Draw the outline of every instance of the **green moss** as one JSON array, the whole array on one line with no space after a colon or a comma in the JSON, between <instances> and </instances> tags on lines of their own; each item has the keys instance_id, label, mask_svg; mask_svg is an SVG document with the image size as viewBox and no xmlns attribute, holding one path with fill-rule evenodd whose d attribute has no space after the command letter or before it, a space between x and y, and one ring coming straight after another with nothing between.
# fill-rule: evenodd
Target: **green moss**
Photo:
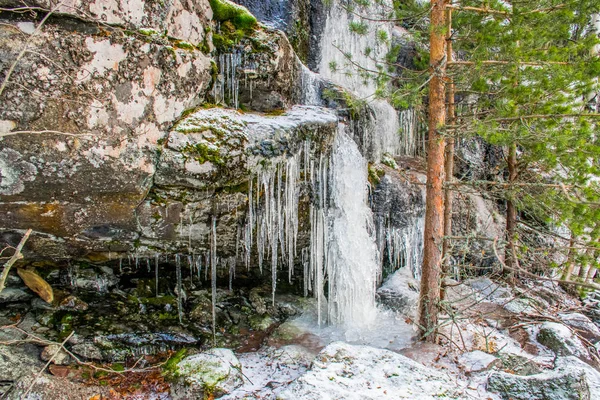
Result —
<instances>
[{"instance_id":1,"label":"green moss","mask_svg":"<svg viewBox=\"0 0 600 400\"><path fill-rule=\"evenodd\" d=\"M174 43L174 45L176 48L188 50L192 51L196 49L196 47L190 43L188 42L179 40Z\"/></svg>"},{"instance_id":2,"label":"green moss","mask_svg":"<svg viewBox=\"0 0 600 400\"><path fill-rule=\"evenodd\" d=\"M285 114L287 110L283 109L273 109L275 110L271 110L265 113L265 115L270 116L281 116Z\"/></svg>"},{"instance_id":3,"label":"green moss","mask_svg":"<svg viewBox=\"0 0 600 400\"><path fill-rule=\"evenodd\" d=\"M144 35L149 36L155 35L159 35L159 32L153 29L149 28L140 28L138 32Z\"/></svg>"},{"instance_id":4,"label":"green moss","mask_svg":"<svg viewBox=\"0 0 600 400\"><path fill-rule=\"evenodd\" d=\"M149 297L141 298L139 299L142 304L157 306L164 306L168 304L174 306L172 305L176 305L176 298L173 296L161 296L159 297Z\"/></svg>"},{"instance_id":5,"label":"green moss","mask_svg":"<svg viewBox=\"0 0 600 400\"><path fill-rule=\"evenodd\" d=\"M246 32L242 29L238 29L229 21L225 21L221 27L221 32L213 34L213 44L217 50L221 52L225 52L229 51L236 45L246 36Z\"/></svg>"},{"instance_id":6,"label":"green moss","mask_svg":"<svg viewBox=\"0 0 600 400\"><path fill-rule=\"evenodd\" d=\"M369 174L368 179L371 184L371 185L375 186L379 184L381 180L381 178L385 173L385 172L382 168L374 166L370 163L369 166L368 170Z\"/></svg>"},{"instance_id":7,"label":"green moss","mask_svg":"<svg viewBox=\"0 0 600 400\"><path fill-rule=\"evenodd\" d=\"M224 165L225 163L220 154L219 150L216 146L205 143L199 143L194 145L188 145L184 148L182 152L190 155L197 161L202 164L208 161L220 166Z\"/></svg>"},{"instance_id":8,"label":"green moss","mask_svg":"<svg viewBox=\"0 0 600 400\"><path fill-rule=\"evenodd\" d=\"M187 352L187 348L183 348L178 351L171 356L166 362L163 367L163 375L169 379L174 379L179 376L179 372L178 365L182 360L185 356Z\"/></svg>"},{"instance_id":9,"label":"green moss","mask_svg":"<svg viewBox=\"0 0 600 400\"><path fill-rule=\"evenodd\" d=\"M236 28L246 30L252 30L257 24L257 20L246 8L233 3L227 0L208 0L213 11L214 20L221 22L230 21L234 24Z\"/></svg>"},{"instance_id":10,"label":"green moss","mask_svg":"<svg viewBox=\"0 0 600 400\"><path fill-rule=\"evenodd\" d=\"M113 365L112 363L111 369L116 372L123 372L125 369L123 365L123 364L118 363L114 363Z\"/></svg>"}]
</instances>

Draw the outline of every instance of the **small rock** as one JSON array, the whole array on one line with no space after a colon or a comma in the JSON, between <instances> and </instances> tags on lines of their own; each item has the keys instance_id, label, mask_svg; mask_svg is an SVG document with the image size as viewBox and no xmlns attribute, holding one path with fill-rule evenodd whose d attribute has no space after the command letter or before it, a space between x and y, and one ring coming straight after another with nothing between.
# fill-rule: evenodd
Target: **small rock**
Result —
<instances>
[{"instance_id":1,"label":"small rock","mask_svg":"<svg viewBox=\"0 0 600 400\"><path fill-rule=\"evenodd\" d=\"M252 305L255 309L258 314L265 314L267 311L266 302L264 298L260 295L261 289L259 288L255 288L251 290L249 295L249 299Z\"/></svg>"},{"instance_id":2,"label":"small rock","mask_svg":"<svg viewBox=\"0 0 600 400\"><path fill-rule=\"evenodd\" d=\"M578 313L570 313L568 314L560 314L558 315L562 322L575 330L585 338L593 342L597 342L600 341L600 329L586 316L582 314Z\"/></svg>"},{"instance_id":3,"label":"small rock","mask_svg":"<svg viewBox=\"0 0 600 400\"><path fill-rule=\"evenodd\" d=\"M541 327L536 337L537 341L551 350L557 355L562 356L568 356L572 355L584 359L590 359L589 354L586 348L583 344L580 339L576 337L568 327L559 323L549 322L544 322Z\"/></svg>"},{"instance_id":4,"label":"small rock","mask_svg":"<svg viewBox=\"0 0 600 400\"><path fill-rule=\"evenodd\" d=\"M45 347L42 352L40 357L44 361L50 361L52 358L52 363L59 365L69 365L71 357L57 344L52 344Z\"/></svg>"},{"instance_id":5,"label":"small rock","mask_svg":"<svg viewBox=\"0 0 600 400\"><path fill-rule=\"evenodd\" d=\"M62 311L63 310L86 311L88 308L88 304L74 295L70 295L60 302L59 307Z\"/></svg>"},{"instance_id":6,"label":"small rock","mask_svg":"<svg viewBox=\"0 0 600 400\"><path fill-rule=\"evenodd\" d=\"M522 376L499 372L493 373L489 376L487 390L498 393L503 399L524 400L591 400L595 398L590 394L597 394L599 375L595 370L573 357L566 357L558 360L557 365L554 370L528 376Z\"/></svg>"},{"instance_id":7,"label":"small rock","mask_svg":"<svg viewBox=\"0 0 600 400\"><path fill-rule=\"evenodd\" d=\"M470 374L489 370L494 367L499 365L501 362L498 358L493 355L486 353L482 351L476 350L476 351L465 353L461 355L458 359L459 365L463 366L463 369L466 374Z\"/></svg>"},{"instance_id":8,"label":"small rock","mask_svg":"<svg viewBox=\"0 0 600 400\"><path fill-rule=\"evenodd\" d=\"M108 290L118 284L119 280L114 274L113 269L106 267L102 267L97 269L93 268L83 268L78 266L74 266L72 274L72 286L76 288L98 292L108 292Z\"/></svg>"},{"instance_id":9,"label":"small rock","mask_svg":"<svg viewBox=\"0 0 600 400\"><path fill-rule=\"evenodd\" d=\"M198 399L213 396L215 399L231 392L243 384L243 380L241 370L241 364L230 349L215 348L196 355L187 357L177 364L176 374L180 379L171 386L171 395L174 400L185 399Z\"/></svg>"},{"instance_id":10,"label":"small rock","mask_svg":"<svg viewBox=\"0 0 600 400\"><path fill-rule=\"evenodd\" d=\"M102 352L99 348L92 343L88 342L85 342L76 344L71 347L71 351L75 354L89 360L93 360L100 361L104 359Z\"/></svg>"},{"instance_id":11,"label":"small rock","mask_svg":"<svg viewBox=\"0 0 600 400\"><path fill-rule=\"evenodd\" d=\"M249 319L249 323L251 328L256 331L265 331L274 324L275 321L268 315L261 316L259 315L254 315L256 316L251 316Z\"/></svg>"},{"instance_id":12,"label":"small rock","mask_svg":"<svg viewBox=\"0 0 600 400\"><path fill-rule=\"evenodd\" d=\"M377 291L377 300L388 308L404 315L410 315L414 314L418 300L419 290L419 282L413 278L410 268L402 268L391 275L386 281Z\"/></svg>"},{"instance_id":13,"label":"small rock","mask_svg":"<svg viewBox=\"0 0 600 400\"><path fill-rule=\"evenodd\" d=\"M538 374L542 372L541 368L533 361L525 357L516 354L510 353L505 353L500 356L502 363L502 367L505 371L518 375L525 376Z\"/></svg>"},{"instance_id":14,"label":"small rock","mask_svg":"<svg viewBox=\"0 0 600 400\"><path fill-rule=\"evenodd\" d=\"M22 289L12 288L4 288L0 294L0 304L6 303L10 303L27 301L32 296Z\"/></svg>"},{"instance_id":15,"label":"small rock","mask_svg":"<svg viewBox=\"0 0 600 400\"><path fill-rule=\"evenodd\" d=\"M511 294L510 290L500 286L488 278L484 277L480 278L476 278L464 282L469 286L481 296L488 300L492 301L500 299L505 300L510 298L514 295Z\"/></svg>"},{"instance_id":16,"label":"small rock","mask_svg":"<svg viewBox=\"0 0 600 400\"><path fill-rule=\"evenodd\" d=\"M505 309L515 314L526 313L535 313L536 309L531 305L531 300L524 298L517 298L512 300L504 305Z\"/></svg>"}]
</instances>

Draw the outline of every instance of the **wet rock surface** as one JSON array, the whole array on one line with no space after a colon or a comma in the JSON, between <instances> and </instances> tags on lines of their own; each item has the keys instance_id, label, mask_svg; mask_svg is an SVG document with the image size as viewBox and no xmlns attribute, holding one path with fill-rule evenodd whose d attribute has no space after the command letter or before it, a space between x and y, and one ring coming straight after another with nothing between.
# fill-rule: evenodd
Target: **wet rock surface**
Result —
<instances>
[{"instance_id":1,"label":"wet rock surface","mask_svg":"<svg viewBox=\"0 0 600 400\"><path fill-rule=\"evenodd\" d=\"M281 399L341 398L350 399L395 399L404 397L418 399L429 399L442 396L456 396L460 393L446 375L427 368L405 357L389 351L362 346L355 346L340 342L336 342L328 346L316 357L310 370L279 395Z\"/></svg>"},{"instance_id":2,"label":"wet rock surface","mask_svg":"<svg viewBox=\"0 0 600 400\"><path fill-rule=\"evenodd\" d=\"M241 371L241 364L230 349L216 348L193 356L187 357L178 363L174 372L177 377L176 383L171 386L171 395L174 400L182 399L203 398L211 396L220 397L233 391L243 383L243 377Z\"/></svg>"}]
</instances>

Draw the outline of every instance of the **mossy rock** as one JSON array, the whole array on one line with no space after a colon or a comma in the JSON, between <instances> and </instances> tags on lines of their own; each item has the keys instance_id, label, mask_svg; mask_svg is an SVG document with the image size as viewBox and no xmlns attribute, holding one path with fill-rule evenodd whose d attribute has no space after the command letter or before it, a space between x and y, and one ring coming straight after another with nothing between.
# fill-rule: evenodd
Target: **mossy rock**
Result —
<instances>
[{"instance_id":1,"label":"mossy rock","mask_svg":"<svg viewBox=\"0 0 600 400\"><path fill-rule=\"evenodd\" d=\"M236 4L227 0L209 0L213 13L213 19L220 22L231 21L237 29L250 30L257 26L257 19L244 7Z\"/></svg>"},{"instance_id":2,"label":"mossy rock","mask_svg":"<svg viewBox=\"0 0 600 400\"><path fill-rule=\"evenodd\" d=\"M174 400L189 399L216 398L231 392L243 384L243 380L241 370L241 364L231 350L222 348L214 348L202 353L187 357L178 363L173 369L173 375L177 377L177 381L171 386L171 395Z\"/></svg>"}]
</instances>

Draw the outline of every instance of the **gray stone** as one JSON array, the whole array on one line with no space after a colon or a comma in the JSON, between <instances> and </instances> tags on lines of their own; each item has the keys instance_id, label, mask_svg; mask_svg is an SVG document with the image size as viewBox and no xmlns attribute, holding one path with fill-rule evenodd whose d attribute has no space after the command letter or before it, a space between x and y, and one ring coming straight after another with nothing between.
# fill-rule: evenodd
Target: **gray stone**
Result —
<instances>
[{"instance_id":1,"label":"gray stone","mask_svg":"<svg viewBox=\"0 0 600 400\"><path fill-rule=\"evenodd\" d=\"M0 213L6 216L2 222L0 242L15 246L20 236L14 229L32 228L34 233L28 241L26 256L52 259L78 258L83 254L95 261L107 260L109 252L129 248L139 236L134 210L146 196L152 183L160 140L166 137L169 129L182 112L201 103L210 79L211 60L199 50L177 48L165 38L144 34L139 28L153 25L160 32L167 30L178 39L201 40L205 31L201 20L208 22L212 14L206 0L158 3L141 0L134 5L125 1L106 2L77 0L45 24L43 30L36 37L36 50L21 59L11 78L11 83L1 95L0 119L4 130L21 131L51 131L43 134L18 134L4 137L0 146L1 189L3 197ZM3 15L0 27L0 69L7 69L29 38L18 29L16 21ZM107 26L106 21L130 28L133 32L127 35L123 28ZM65 14L79 15L86 12L85 19L74 19ZM48 2L32 0L33 5ZM197 35L190 31L200 29Z\"/></svg>"},{"instance_id":2,"label":"gray stone","mask_svg":"<svg viewBox=\"0 0 600 400\"><path fill-rule=\"evenodd\" d=\"M510 353L503 353L499 356L502 362L502 368L505 370L511 371L513 374L525 376L538 374L542 372L541 368L533 361L525 357L516 354Z\"/></svg>"},{"instance_id":3,"label":"gray stone","mask_svg":"<svg viewBox=\"0 0 600 400\"><path fill-rule=\"evenodd\" d=\"M243 380L240 363L231 350L220 348L215 348L199 354L187 357L177 364L176 368L177 382L171 386L171 395L174 400L193 399L205 398L211 395L217 398L234 390L243 384Z\"/></svg>"},{"instance_id":4,"label":"gray stone","mask_svg":"<svg viewBox=\"0 0 600 400\"><path fill-rule=\"evenodd\" d=\"M32 375L38 372L43 367L43 363L39 360L39 350L36 346L29 344L18 346L10 346L0 345L0 380L9 381L15 381L26 375Z\"/></svg>"},{"instance_id":5,"label":"gray stone","mask_svg":"<svg viewBox=\"0 0 600 400\"><path fill-rule=\"evenodd\" d=\"M334 342L321 351L316 357L309 371L297 379L279 394L278 398L283 400L342 399L393 399L406 398L422 400L442 397L461 398L461 392L450 377L436 370L428 368L406 357L391 351L367 346L358 346L340 342Z\"/></svg>"},{"instance_id":6,"label":"gray stone","mask_svg":"<svg viewBox=\"0 0 600 400\"><path fill-rule=\"evenodd\" d=\"M489 370L494 367L502 363L498 358L491 354L482 351L476 350L476 351L465 353L461 355L458 359L458 363L462 368L465 373L469 374L476 373Z\"/></svg>"},{"instance_id":7,"label":"gray stone","mask_svg":"<svg viewBox=\"0 0 600 400\"><path fill-rule=\"evenodd\" d=\"M382 304L391 309L404 315L414 315L416 312L416 307L419 295L419 282L413 278L411 269L405 267L397 271L387 279L381 287L377 291L377 300Z\"/></svg>"},{"instance_id":8,"label":"gray stone","mask_svg":"<svg viewBox=\"0 0 600 400\"><path fill-rule=\"evenodd\" d=\"M45 347L42 352L40 356L43 361L48 361L52 360L52 363L58 365L66 365L70 364L71 359L70 355L63 350L58 344L53 344Z\"/></svg>"},{"instance_id":9,"label":"gray stone","mask_svg":"<svg viewBox=\"0 0 600 400\"><path fill-rule=\"evenodd\" d=\"M596 342L600 341L600 329L597 325L592 322L590 318L580 313L562 313L558 315L562 322L572 328L578 333L587 339L595 343Z\"/></svg>"},{"instance_id":10,"label":"gray stone","mask_svg":"<svg viewBox=\"0 0 600 400\"><path fill-rule=\"evenodd\" d=\"M23 302L28 300L33 296L22 289L8 287L3 289L0 293L0 304L5 303Z\"/></svg>"},{"instance_id":11,"label":"gray stone","mask_svg":"<svg viewBox=\"0 0 600 400\"><path fill-rule=\"evenodd\" d=\"M90 342L82 342L84 343L79 343L72 346L70 350L75 354L88 360L93 360L98 361L105 360L101 350L97 346Z\"/></svg>"},{"instance_id":12,"label":"gray stone","mask_svg":"<svg viewBox=\"0 0 600 400\"><path fill-rule=\"evenodd\" d=\"M74 266L70 273L71 277L70 281L72 286L79 289L83 289L96 292L108 292L108 290L114 287L118 284L119 280L115 275L112 269L108 268L84 268L80 266Z\"/></svg>"},{"instance_id":13,"label":"gray stone","mask_svg":"<svg viewBox=\"0 0 600 400\"><path fill-rule=\"evenodd\" d=\"M544 322L541 326L537 334L536 339L539 343L547 347L559 356L576 356L576 357L589 360L590 358L589 354L585 346L577 336L575 336L571 330L563 324L551 322Z\"/></svg>"},{"instance_id":14,"label":"gray stone","mask_svg":"<svg viewBox=\"0 0 600 400\"><path fill-rule=\"evenodd\" d=\"M526 400L591 400L595 399L600 391L600 374L593 368L574 357L560 357L556 362L556 369L533 375L527 376L514 375L503 372L494 372L489 377L487 387L489 391L498 393L503 399Z\"/></svg>"},{"instance_id":15,"label":"gray stone","mask_svg":"<svg viewBox=\"0 0 600 400\"><path fill-rule=\"evenodd\" d=\"M505 300L511 299L512 295L509 289L502 287L485 276L481 278L474 278L469 280L464 283L469 286L480 296L485 299L489 301L493 301L498 299Z\"/></svg>"}]
</instances>

